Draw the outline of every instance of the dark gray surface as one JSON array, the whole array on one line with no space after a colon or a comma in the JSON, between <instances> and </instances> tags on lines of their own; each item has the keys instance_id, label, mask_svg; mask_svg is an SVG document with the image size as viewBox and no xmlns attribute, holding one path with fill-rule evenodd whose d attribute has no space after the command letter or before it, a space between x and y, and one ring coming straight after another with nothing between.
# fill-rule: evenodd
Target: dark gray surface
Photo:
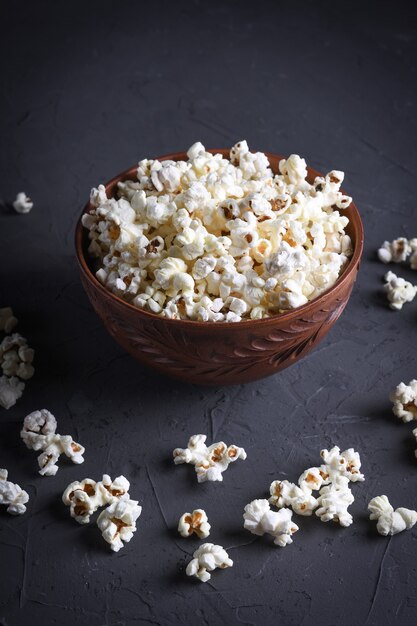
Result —
<instances>
[{"instance_id":1,"label":"dark gray surface","mask_svg":"<svg viewBox=\"0 0 417 626\"><path fill-rule=\"evenodd\" d=\"M0 157L0 196L9 202L22 189L32 196L36 206L28 217L0 211L0 304L12 305L20 321L18 329L36 349L36 373L16 407L0 413L0 463L31 495L27 514L16 519L0 512L0 625L5 626L179 624L292 624L296 625L409 624L416 621L416 530L385 540L367 519L366 503L374 496L385 492L396 506L416 507L417 464L411 425L403 425L392 415L387 393L397 384L417 376L415 359L417 308L415 301L399 313L388 310L380 289L385 267L374 260L376 247L386 238L416 235L416 28L408 5L396 2L388 11L383 4L319 3L213 3L136 3L132 2L10 3L2 6ZM143 157L185 149L198 139L208 147L226 147L245 137L251 147L286 154L297 151L317 170L345 169L345 188L355 199L365 223L366 245L359 279L345 313L316 351L296 365L270 379L236 388L205 389L166 380L132 360L107 336L81 288L73 252L73 227L91 186L103 182ZM367 482L354 485L354 524L346 530L313 518L297 518L300 528L291 547L274 549L267 537L257 539L242 529L242 509L249 500L266 495L271 480L284 476L294 481L305 467L319 463L318 450L332 444L359 449ZM110 552L95 525L76 525L59 499L68 482L88 476L99 479L102 473L124 474L132 481L131 493L144 507L133 541L117 555ZM60 433L70 433L86 447L86 461L82 467L62 461L56 478L41 478L36 472L36 452L26 450L19 438L22 419L29 411L46 406L57 416ZM183 570L198 542L181 539L174 530L180 514L197 506L206 509L212 526L211 541L225 545L236 565L203 585L188 579ZM201 432L247 448L248 461L236 463L225 475L224 483L198 485L191 467L175 467L170 459L173 447L185 445L189 435ZM416 281L417 274L401 268L398 273Z\"/></svg>"}]
</instances>

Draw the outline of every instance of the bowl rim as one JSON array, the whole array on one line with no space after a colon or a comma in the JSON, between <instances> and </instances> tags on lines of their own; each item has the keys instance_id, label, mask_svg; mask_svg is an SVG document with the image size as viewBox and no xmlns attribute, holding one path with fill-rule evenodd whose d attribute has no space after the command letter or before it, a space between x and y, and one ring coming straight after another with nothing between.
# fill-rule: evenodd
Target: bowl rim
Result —
<instances>
[{"instance_id":1,"label":"bowl rim","mask_svg":"<svg viewBox=\"0 0 417 626\"><path fill-rule=\"evenodd\" d=\"M350 281L352 274L357 271L363 250L364 240L364 227L359 212L353 200L347 209L352 209L357 221L350 220L355 230L355 241L353 254L342 274L330 288L305 304L296 308L261 319L245 319L238 323L207 321L201 321L185 319L173 319L138 308L114 294L99 281L91 269L83 252L83 241L87 233L81 222L83 215L93 208L89 200L82 210L75 228L75 248L77 260L82 273L93 287L120 305L126 307L145 319L167 323L174 325L205 328L226 328L231 331L242 329L242 324L247 327L266 325L280 321L292 320L291 318L307 315L312 310L316 309L317 305L331 296L333 292L337 291ZM136 172L138 163L118 174L104 184L106 190L122 181L132 179ZM154 158L160 161L171 160L175 161L187 159L186 151L179 151ZM212 154L220 154L229 159L230 149L221 148L217 149L205 149ZM264 151L268 159L280 160L286 158L277 154ZM313 176L324 176L313 168L307 167L308 177Z\"/></svg>"}]
</instances>

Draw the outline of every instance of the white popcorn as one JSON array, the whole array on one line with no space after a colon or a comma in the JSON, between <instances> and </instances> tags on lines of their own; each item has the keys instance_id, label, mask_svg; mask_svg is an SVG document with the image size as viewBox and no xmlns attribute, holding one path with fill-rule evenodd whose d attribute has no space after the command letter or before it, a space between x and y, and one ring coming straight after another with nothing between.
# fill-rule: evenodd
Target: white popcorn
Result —
<instances>
[{"instance_id":1,"label":"white popcorn","mask_svg":"<svg viewBox=\"0 0 417 626\"><path fill-rule=\"evenodd\" d=\"M34 357L34 350L28 347L26 339L17 333L5 336L0 345L0 363L4 377L17 377L25 381L29 379L33 376L35 370L32 364ZM10 383L9 387L14 385L14 383ZM24 387L20 389L23 391Z\"/></svg>"},{"instance_id":2,"label":"white popcorn","mask_svg":"<svg viewBox=\"0 0 417 626\"><path fill-rule=\"evenodd\" d=\"M353 251L350 239L344 231L349 221L335 207L346 208L352 199L339 192L344 173L335 170L310 184L306 181L307 170L305 161L295 154L280 162L280 173L273 175L266 154L251 152L243 139L231 148L229 161L221 155L208 153L199 141L189 148L187 161L161 161L144 159L139 163L136 181L118 182L118 198L108 198L102 185L92 190L90 211L81 218L90 238L89 253L99 261L96 278L110 291L137 307L168 318L231 323L249 319L260 319L301 306L333 285ZM222 310L214 311L213 304L218 297L223 301ZM22 376L31 375L26 366L19 369Z\"/></svg>"},{"instance_id":3,"label":"white popcorn","mask_svg":"<svg viewBox=\"0 0 417 626\"><path fill-rule=\"evenodd\" d=\"M286 507L291 507L294 512L300 515L306 516L310 516L318 504L316 498L312 496L310 488L302 488L286 480L282 481L272 481L270 488L270 492L271 496L269 502L279 508Z\"/></svg>"},{"instance_id":4,"label":"white popcorn","mask_svg":"<svg viewBox=\"0 0 417 626\"><path fill-rule=\"evenodd\" d=\"M5 331L3 332L10 333L14 329L17 324L18 320L14 315L11 307L0 308L0 331Z\"/></svg>"},{"instance_id":5,"label":"white popcorn","mask_svg":"<svg viewBox=\"0 0 417 626\"><path fill-rule=\"evenodd\" d=\"M197 535L199 539L204 539L209 536L211 527L206 514L204 510L200 509L196 509L191 513L187 512L182 515L179 521L178 528L179 534L184 537L189 537L193 534Z\"/></svg>"},{"instance_id":6,"label":"white popcorn","mask_svg":"<svg viewBox=\"0 0 417 626\"><path fill-rule=\"evenodd\" d=\"M57 422L54 416L47 409L40 409L29 414L25 417L21 434L21 438L29 449L44 451L38 456L38 463L40 468L39 473L43 476L54 476L58 470L57 462L61 454L65 454L69 458L76 464L80 464L84 462L83 456L85 448L73 440L71 436L67 435L63 436L56 434Z\"/></svg>"},{"instance_id":7,"label":"white popcorn","mask_svg":"<svg viewBox=\"0 0 417 626\"><path fill-rule=\"evenodd\" d=\"M390 308L394 310L401 310L404 304L413 300L417 293L417 286L412 285L409 281L397 276L392 272L387 272L384 278L386 282L384 286L389 302Z\"/></svg>"},{"instance_id":8,"label":"white popcorn","mask_svg":"<svg viewBox=\"0 0 417 626\"><path fill-rule=\"evenodd\" d=\"M23 192L19 192L16 197L15 201L13 201L13 207L16 212L22 214L26 214L30 212L33 207L33 203L31 199Z\"/></svg>"},{"instance_id":9,"label":"white popcorn","mask_svg":"<svg viewBox=\"0 0 417 626\"><path fill-rule=\"evenodd\" d=\"M351 514L347 511L349 505L353 503L354 499L352 492L348 486L349 480L346 476L337 476L330 485L325 486L320 490L318 499L318 507L316 510L316 514L323 522L332 521L338 522L341 526L348 527L353 521Z\"/></svg>"},{"instance_id":10,"label":"white popcorn","mask_svg":"<svg viewBox=\"0 0 417 626\"><path fill-rule=\"evenodd\" d=\"M129 499L121 499L114 502L107 508L101 512L97 520L97 524L102 533L103 538L109 543L112 551L117 552L128 542L132 539L133 535L136 530L136 522L142 512L142 508L137 501Z\"/></svg>"},{"instance_id":11,"label":"white popcorn","mask_svg":"<svg viewBox=\"0 0 417 626\"><path fill-rule=\"evenodd\" d=\"M410 254L412 250L411 246L406 238L401 237L396 239L391 242L385 241L378 250L378 259L384 263L388 263L392 262L399 263L405 261Z\"/></svg>"},{"instance_id":12,"label":"white popcorn","mask_svg":"<svg viewBox=\"0 0 417 626\"><path fill-rule=\"evenodd\" d=\"M390 395L390 399L393 403L393 413L404 422L409 422L413 420L417 420L417 380L413 379L406 385L402 381Z\"/></svg>"},{"instance_id":13,"label":"white popcorn","mask_svg":"<svg viewBox=\"0 0 417 626\"><path fill-rule=\"evenodd\" d=\"M320 453L325 463L319 467L311 467L304 471L298 479L298 486L286 480L282 481L276 480L270 486L270 497L269 502L279 508L284 507L291 507L294 512L300 515L310 516L315 509L316 514L323 521L338 521L343 527L352 524L352 517L347 510L349 505L354 501L353 494L348 486L349 482L364 481L364 476L360 471L361 463L359 455L352 447L342 452L337 445L329 450L324 449ZM312 495L312 491L319 491L317 498Z\"/></svg>"},{"instance_id":14,"label":"white popcorn","mask_svg":"<svg viewBox=\"0 0 417 626\"><path fill-rule=\"evenodd\" d=\"M416 428L414 429L413 429L412 433L414 436L417 442L417 428ZM417 458L417 450L415 450L415 455Z\"/></svg>"},{"instance_id":15,"label":"white popcorn","mask_svg":"<svg viewBox=\"0 0 417 626\"><path fill-rule=\"evenodd\" d=\"M268 533L274 537L274 544L283 547L293 542L292 536L299 528L292 520L292 511L286 508L282 508L277 512L271 510L268 500L264 499L258 499L251 502L245 506L243 518L244 518L244 528L256 535L261 536Z\"/></svg>"},{"instance_id":16,"label":"white popcorn","mask_svg":"<svg viewBox=\"0 0 417 626\"><path fill-rule=\"evenodd\" d=\"M247 456L245 450L234 445L226 446L224 442L219 442L207 447L205 443L207 436L202 434L193 436L189 439L188 446L186 449L178 448L173 451L174 464L193 464L197 475L197 479L199 483L207 481L223 481L222 473L228 468L229 464L239 459L245 460Z\"/></svg>"},{"instance_id":17,"label":"white popcorn","mask_svg":"<svg viewBox=\"0 0 417 626\"><path fill-rule=\"evenodd\" d=\"M6 511L10 514L15 515L19 515L26 512L26 505L29 500L29 494L24 490L22 490L20 486L7 480L8 476L8 471L5 469L0 469L0 505L6 505L7 507Z\"/></svg>"},{"instance_id":18,"label":"white popcorn","mask_svg":"<svg viewBox=\"0 0 417 626\"><path fill-rule=\"evenodd\" d=\"M401 507L394 510L386 496L382 495L373 498L368 505L368 509L371 513L370 520L377 520L377 529L378 533L384 536L393 535L413 527L417 521L417 511L408 509Z\"/></svg>"},{"instance_id":19,"label":"white popcorn","mask_svg":"<svg viewBox=\"0 0 417 626\"><path fill-rule=\"evenodd\" d=\"M192 559L187 566L186 571L187 576L195 576L202 582L207 582L211 577L211 572L218 568L224 569L233 566L233 561L229 557L225 549L221 546L210 543L203 543L194 553Z\"/></svg>"},{"instance_id":20,"label":"white popcorn","mask_svg":"<svg viewBox=\"0 0 417 626\"><path fill-rule=\"evenodd\" d=\"M339 475L348 478L348 480L353 482L360 481L364 481L364 475L359 472L361 465L360 455L352 447L342 452L338 446L335 446L329 450L325 449L321 450L320 454L325 464L323 468L330 476L330 480L333 480L333 477Z\"/></svg>"},{"instance_id":21,"label":"white popcorn","mask_svg":"<svg viewBox=\"0 0 417 626\"><path fill-rule=\"evenodd\" d=\"M10 377L4 376L0 376L0 404L3 408L8 409L15 405L18 399L22 396L25 386L26 385L14 376Z\"/></svg>"},{"instance_id":22,"label":"white popcorn","mask_svg":"<svg viewBox=\"0 0 417 626\"><path fill-rule=\"evenodd\" d=\"M62 498L63 503L67 506L70 506L70 515L79 523L83 524L90 522L90 516L100 507L109 503L108 492L101 483L96 483L93 479L86 478L80 482L76 481L70 483L64 492Z\"/></svg>"}]
</instances>

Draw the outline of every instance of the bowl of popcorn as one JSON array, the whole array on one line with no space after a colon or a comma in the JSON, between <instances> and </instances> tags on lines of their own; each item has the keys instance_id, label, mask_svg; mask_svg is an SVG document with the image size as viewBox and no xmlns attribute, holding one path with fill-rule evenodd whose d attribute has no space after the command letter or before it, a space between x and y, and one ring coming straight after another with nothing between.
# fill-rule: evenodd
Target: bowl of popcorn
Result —
<instances>
[{"instance_id":1,"label":"bowl of popcorn","mask_svg":"<svg viewBox=\"0 0 417 626\"><path fill-rule=\"evenodd\" d=\"M143 161L93 190L76 228L76 249L82 282L93 307L112 336L137 359L167 375L197 384L218 385L243 383L273 374L297 361L314 347L330 329L345 308L357 274L363 246L363 228L358 211L351 199L340 190L344 173L334 170L324 176L306 166L306 161L295 154L286 159L270 153L251 152L245 140L227 150L207 150L197 142L186 152Z\"/></svg>"}]
</instances>

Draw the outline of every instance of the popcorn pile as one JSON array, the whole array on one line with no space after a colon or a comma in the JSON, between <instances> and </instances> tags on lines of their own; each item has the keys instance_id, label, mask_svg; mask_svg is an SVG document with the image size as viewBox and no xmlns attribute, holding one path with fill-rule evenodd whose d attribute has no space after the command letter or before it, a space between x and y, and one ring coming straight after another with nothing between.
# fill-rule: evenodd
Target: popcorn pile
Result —
<instances>
[{"instance_id":1,"label":"popcorn pile","mask_svg":"<svg viewBox=\"0 0 417 626\"><path fill-rule=\"evenodd\" d=\"M400 263L408 260L410 265L411 269L417 270L417 237L409 240L403 237L399 237L391 242L385 241L378 250L377 254L380 261L384 263ZM404 304L413 300L417 293L417 287L389 270L384 277L385 283L384 287L389 303L390 308L394 310L401 310Z\"/></svg>"},{"instance_id":2,"label":"popcorn pile","mask_svg":"<svg viewBox=\"0 0 417 626\"><path fill-rule=\"evenodd\" d=\"M44 451L38 456L38 463L40 468L39 473L43 476L52 476L56 474L58 470L57 462L61 454L65 454L69 458L76 464L80 464L84 462L83 455L85 451L84 447L74 441L70 435L63 436L56 434L57 422L55 417L47 409L41 409L33 412L25 417L23 427L20 434L22 439L28 448L36 451L40 450Z\"/></svg>"},{"instance_id":3,"label":"popcorn pile","mask_svg":"<svg viewBox=\"0 0 417 626\"><path fill-rule=\"evenodd\" d=\"M380 535L393 535L413 527L417 521L417 511L401 507L394 510L386 495L374 497L368 504L368 508L371 513L370 520L377 520L377 530Z\"/></svg>"},{"instance_id":4,"label":"popcorn pile","mask_svg":"<svg viewBox=\"0 0 417 626\"><path fill-rule=\"evenodd\" d=\"M96 276L107 289L137 307L169 318L221 322L237 322L243 319L258 319L301 306L322 293L334 284L352 253L351 241L345 230L349 219L338 212L350 206L351 198L340 191L344 173L334 170L310 183L306 181L307 169L305 160L294 154L279 162L279 174L273 174L266 154L250 152L246 141L240 141L230 150L230 161L219 154L210 154L199 141L189 148L187 161L163 161L143 159L139 164L136 181L119 182L119 199L108 198L103 185L92 189L90 200L93 208L83 216L82 223L89 232L89 253L101 263Z\"/></svg>"},{"instance_id":5,"label":"popcorn pile","mask_svg":"<svg viewBox=\"0 0 417 626\"><path fill-rule=\"evenodd\" d=\"M215 443L208 447L204 444L208 436L201 434L190 437L187 449L177 448L173 451L174 464L194 464L197 477L198 483L209 481L223 481L222 473L227 469L229 465L239 459L245 460L247 456L245 450L234 445L227 446L224 442Z\"/></svg>"},{"instance_id":6,"label":"popcorn pile","mask_svg":"<svg viewBox=\"0 0 417 626\"><path fill-rule=\"evenodd\" d=\"M22 396L25 386L24 382L31 378L34 373L33 361L34 357L34 350L29 347L26 339L17 333L6 335L0 343L0 363L2 374L0 377L0 404L3 408L8 409L15 405L18 399ZM0 309L0 330L9 333L14 329L17 324L17 320L10 307L5 307Z\"/></svg>"},{"instance_id":7,"label":"popcorn pile","mask_svg":"<svg viewBox=\"0 0 417 626\"><path fill-rule=\"evenodd\" d=\"M87 478L80 482L76 481L71 483L64 492L62 498L64 504L70 507L70 515L79 523L84 524L90 522L90 516L96 512L100 507L106 506L97 519L97 524L105 541L110 544L111 551L118 552L125 544L131 540L136 529L136 522L142 511L142 507L138 505L138 501L130 499L129 491L131 483L123 476L119 476L113 482L109 475L103 475L102 481L97 481Z\"/></svg>"},{"instance_id":8,"label":"popcorn pile","mask_svg":"<svg viewBox=\"0 0 417 626\"><path fill-rule=\"evenodd\" d=\"M6 509L9 514L16 515L22 514L26 512L26 508L25 504L29 501L29 494L18 485L7 480L8 476L8 471L5 469L0 469L0 505L5 505L9 508Z\"/></svg>"}]
</instances>

